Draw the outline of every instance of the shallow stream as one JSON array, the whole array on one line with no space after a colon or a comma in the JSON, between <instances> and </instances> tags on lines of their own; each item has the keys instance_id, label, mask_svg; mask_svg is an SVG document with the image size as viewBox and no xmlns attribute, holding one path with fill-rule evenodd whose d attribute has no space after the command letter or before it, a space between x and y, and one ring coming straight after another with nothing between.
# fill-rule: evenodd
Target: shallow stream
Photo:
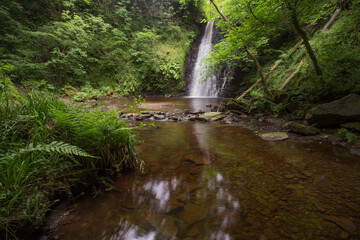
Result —
<instances>
[{"instance_id":1,"label":"shallow stream","mask_svg":"<svg viewBox=\"0 0 360 240\"><path fill-rule=\"evenodd\" d=\"M115 190L102 194L95 198L89 197L82 198L61 215L57 229L50 237L61 239L147 239L324 239L360 239L360 159L345 149L328 144L311 143L271 142L264 141L253 132L235 125L231 125L219 122L213 123L191 122L154 122L160 128L138 131L138 137L142 140L140 158L145 161L144 173L127 173L115 180ZM184 99L176 99L148 101L148 106L155 110L163 110L168 107L173 108L197 110L205 106L208 100ZM210 100L212 104L218 100Z\"/></svg>"}]
</instances>

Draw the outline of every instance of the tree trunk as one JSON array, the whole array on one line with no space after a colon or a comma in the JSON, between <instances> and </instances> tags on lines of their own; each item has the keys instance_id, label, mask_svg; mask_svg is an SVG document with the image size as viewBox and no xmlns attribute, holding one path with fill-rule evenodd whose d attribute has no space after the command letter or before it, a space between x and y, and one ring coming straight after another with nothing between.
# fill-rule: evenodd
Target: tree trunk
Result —
<instances>
[{"instance_id":1,"label":"tree trunk","mask_svg":"<svg viewBox=\"0 0 360 240\"><path fill-rule=\"evenodd\" d=\"M261 65L254 55L253 56L245 45L244 49L248 55L253 61L255 64L257 68L257 73L258 73L260 77L260 81L262 84L264 88L264 92L266 96L268 92L265 85L265 78L262 72L262 68ZM210 1L216 9L217 11L224 20L225 21L229 23L230 23L228 19L223 15L218 7L214 2L215 1L211 0Z\"/></svg>"},{"instance_id":2,"label":"tree trunk","mask_svg":"<svg viewBox=\"0 0 360 240\"><path fill-rule=\"evenodd\" d=\"M322 76L322 73L316 57L311 47L306 33L301 27L298 21L297 16L295 10L293 10L292 15L292 21L294 26L296 30L302 38L304 42L304 44L311 59L313 63L315 70L315 71L318 76Z\"/></svg>"},{"instance_id":3,"label":"tree trunk","mask_svg":"<svg viewBox=\"0 0 360 240\"><path fill-rule=\"evenodd\" d=\"M249 50L245 47L245 50L248 55L254 62L257 68L257 72L259 75L262 83L265 87L265 78L262 72L262 68L260 64L254 55L251 54Z\"/></svg>"},{"instance_id":4,"label":"tree trunk","mask_svg":"<svg viewBox=\"0 0 360 240\"><path fill-rule=\"evenodd\" d=\"M215 1L211 0L210 1L216 9L217 11L223 19L227 22L229 22L229 20L223 15L218 7L214 2Z\"/></svg>"}]
</instances>

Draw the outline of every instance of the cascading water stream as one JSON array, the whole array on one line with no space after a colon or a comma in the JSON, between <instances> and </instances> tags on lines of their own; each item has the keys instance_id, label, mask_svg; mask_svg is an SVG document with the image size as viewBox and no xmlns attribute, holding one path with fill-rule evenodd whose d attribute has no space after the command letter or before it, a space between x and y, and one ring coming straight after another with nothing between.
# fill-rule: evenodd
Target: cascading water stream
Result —
<instances>
[{"instance_id":1,"label":"cascading water stream","mask_svg":"<svg viewBox=\"0 0 360 240\"><path fill-rule=\"evenodd\" d=\"M222 89L224 84L218 84L217 77L214 75L210 75L207 73L208 67L206 61L205 63L205 58L208 57L212 49L212 43L213 35L214 23L215 22L211 21L207 23L206 28L199 47L198 54L195 65L193 71L191 82L190 91L190 97L217 97Z\"/></svg>"}]
</instances>

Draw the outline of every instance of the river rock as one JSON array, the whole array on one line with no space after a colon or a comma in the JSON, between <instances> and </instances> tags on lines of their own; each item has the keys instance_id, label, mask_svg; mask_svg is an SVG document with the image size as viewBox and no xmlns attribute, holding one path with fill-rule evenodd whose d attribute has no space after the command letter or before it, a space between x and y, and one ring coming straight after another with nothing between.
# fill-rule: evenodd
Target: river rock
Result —
<instances>
[{"instance_id":1,"label":"river rock","mask_svg":"<svg viewBox=\"0 0 360 240\"><path fill-rule=\"evenodd\" d=\"M329 103L322 104L312 109L307 113L306 118L309 124L314 124L318 127L334 127L347 122L360 122L360 96L355 94L351 94L343 98Z\"/></svg>"},{"instance_id":2,"label":"river rock","mask_svg":"<svg viewBox=\"0 0 360 240\"><path fill-rule=\"evenodd\" d=\"M312 135L316 135L320 133L320 130L316 128L311 126L307 126L296 122L287 122L282 128L289 129L293 132L298 134L308 136Z\"/></svg>"},{"instance_id":3,"label":"river rock","mask_svg":"<svg viewBox=\"0 0 360 240\"><path fill-rule=\"evenodd\" d=\"M164 120L166 117L164 115L156 114L154 115L154 119L159 120Z\"/></svg>"},{"instance_id":4,"label":"river rock","mask_svg":"<svg viewBox=\"0 0 360 240\"><path fill-rule=\"evenodd\" d=\"M125 118L130 118L134 116L134 113L128 113L122 116Z\"/></svg>"},{"instance_id":5,"label":"river rock","mask_svg":"<svg viewBox=\"0 0 360 240\"><path fill-rule=\"evenodd\" d=\"M208 112L203 114L198 117L199 120L208 121L217 121L222 119L226 117L225 116L223 113L219 112Z\"/></svg>"},{"instance_id":6,"label":"river rock","mask_svg":"<svg viewBox=\"0 0 360 240\"><path fill-rule=\"evenodd\" d=\"M140 115L136 117L135 120L137 121L141 121L145 119L144 116Z\"/></svg>"},{"instance_id":7,"label":"river rock","mask_svg":"<svg viewBox=\"0 0 360 240\"><path fill-rule=\"evenodd\" d=\"M175 115L174 115L169 118L169 119L174 121L178 121L179 119L179 117Z\"/></svg>"},{"instance_id":8,"label":"river rock","mask_svg":"<svg viewBox=\"0 0 360 240\"><path fill-rule=\"evenodd\" d=\"M190 114L196 115L201 114L206 112L203 110L198 110L196 111L192 111Z\"/></svg>"},{"instance_id":9,"label":"river rock","mask_svg":"<svg viewBox=\"0 0 360 240\"><path fill-rule=\"evenodd\" d=\"M150 118L152 115L149 113L143 113L140 115L144 118Z\"/></svg>"},{"instance_id":10,"label":"river rock","mask_svg":"<svg viewBox=\"0 0 360 240\"><path fill-rule=\"evenodd\" d=\"M288 134L285 132L271 132L267 133L263 133L259 135L263 140L270 141L281 141L285 140L289 138Z\"/></svg>"},{"instance_id":11,"label":"river rock","mask_svg":"<svg viewBox=\"0 0 360 240\"><path fill-rule=\"evenodd\" d=\"M325 219L336 224L338 226L344 230L350 233L351 234L356 234L357 230L355 224L349 219L344 217L332 216L325 216Z\"/></svg>"}]
</instances>

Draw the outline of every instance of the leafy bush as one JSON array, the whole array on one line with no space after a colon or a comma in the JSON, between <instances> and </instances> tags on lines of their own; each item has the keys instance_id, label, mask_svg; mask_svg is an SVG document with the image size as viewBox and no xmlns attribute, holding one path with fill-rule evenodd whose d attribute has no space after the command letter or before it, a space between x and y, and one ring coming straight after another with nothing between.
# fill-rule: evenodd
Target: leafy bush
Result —
<instances>
[{"instance_id":1,"label":"leafy bush","mask_svg":"<svg viewBox=\"0 0 360 240\"><path fill-rule=\"evenodd\" d=\"M4 0L0 5L0 18L5 21L0 21L0 61L12 63L15 67L13 72L18 82L27 83L40 89L53 88L47 81L56 86L72 85L78 88L90 85L95 89L100 89L104 86L109 86L117 92L122 95L144 91L157 93L174 92L181 90L184 85L182 70L185 57L191 43L196 36L195 30L196 26L191 22L181 18L183 12L187 7L179 9L179 5L174 2L164 1L151 1L144 5L143 2L109 0L104 4L91 1L67 1L61 0L42 5L38 0L29 2L10 0ZM42 21L30 17L33 10L43 12ZM98 94L105 95L110 91L102 92ZM82 92L90 93L90 91L82 90ZM76 100L82 100L79 95Z\"/></svg>"},{"instance_id":2,"label":"leafy bush","mask_svg":"<svg viewBox=\"0 0 360 240\"><path fill-rule=\"evenodd\" d=\"M357 140L357 136L353 133L344 128L343 128L336 130L335 136L336 136L342 140L343 141L345 141L349 143L354 144Z\"/></svg>"},{"instance_id":3,"label":"leafy bush","mask_svg":"<svg viewBox=\"0 0 360 240\"><path fill-rule=\"evenodd\" d=\"M17 94L13 97L3 91L10 89L16 90L4 73L0 72L2 74L1 87L5 82L7 87L0 90L0 127L1 131L0 140L0 238L11 235L15 237L17 231L41 224L44 218L45 214L56 201L54 194L63 194L71 196L71 187L86 182L92 184L103 175L113 175L127 169L134 169L142 166L142 162L136 158L136 146L137 142L125 122L120 121L116 112L109 112L103 113L98 110L89 110L79 106L64 103L53 96L49 96L32 91L24 96Z\"/></svg>"}]
</instances>

